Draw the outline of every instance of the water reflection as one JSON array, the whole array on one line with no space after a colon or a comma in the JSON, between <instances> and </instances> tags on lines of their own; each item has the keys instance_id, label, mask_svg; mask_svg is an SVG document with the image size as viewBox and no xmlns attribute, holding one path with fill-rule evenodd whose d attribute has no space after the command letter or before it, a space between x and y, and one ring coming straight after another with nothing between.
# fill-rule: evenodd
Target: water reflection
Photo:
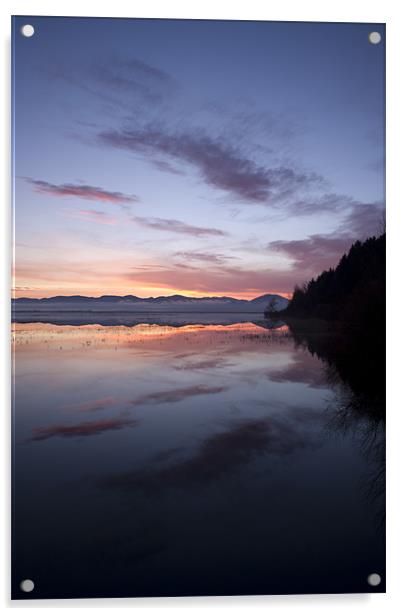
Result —
<instances>
[{"instance_id":1,"label":"water reflection","mask_svg":"<svg viewBox=\"0 0 402 616\"><path fill-rule=\"evenodd\" d=\"M131 426L137 426L139 420L127 418L120 416L120 417L95 421L89 421L71 425L59 424L53 425L46 427L34 427L32 430L32 436L25 442L36 441L40 441L55 437L67 437L71 438L97 435L110 430L117 430Z\"/></svg>"},{"instance_id":2,"label":"water reflection","mask_svg":"<svg viewBox=\"0 0 402 616\"><path fill-rule=\"evenodd\" d=\"M174 312L170 313L150 312L141 314L130 311L126 312L96 311L92 312L75 310L67 311L47 311L43 310L25 311L19 310L14 312L13 317L14 322L24 324L38 323L79 326L86 325L119 326L133 327L145 324L178 327L203 324L218 325L243 324L252 323L264 329L273 329L285 324L277 320L273 321L261 317L261 313L213 313L202 313L190 312L182 313Z\"/></svg>"},{"instance_id":3,"label":"water reflection","mask_svg":"<svg viewBox=\"0 0 402 616\"><path fill-rule=\"evenodd\" d=\"M312 357L323 361L326 367L325 376L333 391L333 398L329 408L330 412L329 427L332 431L337 431L352 438L368 461L369 465L363 489L369 498L379 501L379 516L383 523L385 512L384 494L385 490L385 411L386 405L385 396L386 392L385 351L385 329L383 325L377 325L370 331L356 327L340 331L330 331L325 323L317 323L313 326L307 321L289 320L289 327L298 348L307 348ZM381 523L381 532L385 530Z\"/></svg>"},{"instance_id":4,"label":"water reflection","mask_svg":"<svg viewBox=\"0 0 402 616\"><path fill-rule=\"evenodd\" d=\"M233 322L233 314L226 323L181 322L177 316L162 323L59 325L47 323L13 324L15 363L15 433L13 563L14 596L20 597L19 580L34 578L36 597L292 593L301 592L373 592L366 580L370 572L384 573L382 476L378 461L383 459L382 419L370 406L371 395L353 387L336 364L333 349L340 340L330 332L300 332L294 324ZM368 454L370 438L374 438L376 455ZM378 412L381 400L377 395L375 405ZM373 495L373 472L377 480ZM377 425L375 440L371 428Z\"/></svg>"},{"instance_id":5,"label":"water reflection","mask_svg":"<svg viewBox=\"0 0 402 616\"><path fill-rule=\"evenodd\" d=\"M297 449L315 446L308 432L304 434L302 429L297 429L290 419L270 418L272 419L249 419L235 420L222 427L221 431L203 439L192 456L177 461L171 458L180 457L181 449L169 450L170 465L160 467L153 465L131 472L112 475L101 480L98 485L105 487L119 488L131 491L138 489L148 491L170 490L172 488L190 488L199 483L209 483L237 471L242 466L247 464L261 453L284 455L292 453ZM298 412L298 421L302 422L304 417L310 419L307 412L301 418ZM162 459L166 462L166 454Z\"/></svg>"}]
</instances>

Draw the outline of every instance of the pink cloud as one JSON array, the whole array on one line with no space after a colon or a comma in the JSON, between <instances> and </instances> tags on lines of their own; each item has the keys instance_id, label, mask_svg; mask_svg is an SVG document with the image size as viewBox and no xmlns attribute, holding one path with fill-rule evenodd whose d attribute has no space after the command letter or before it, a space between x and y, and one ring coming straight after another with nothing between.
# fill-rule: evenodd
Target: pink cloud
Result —
<instances>
[{"instance_id":1,"label":"pink cloud","mask_svg":"<svg viewBox=\"0 0 402 616\"><path fill-rule=\"evenodd\" d=\"M130 195L117 191L110 191L94 186L78 183L74 184L72 183L54 184L41 180L37 180L29 178L23 178L34 187L35 191L41 193L59 197L74 197L88 200L108 202L117 204L138 202L139 198L134 195Z\"/></svg>"},{"instance_id":2,"label":"pink cloud","mask_svg":"<svg viewBox=\"0 0 402 616\"><path fill-rule=\"evenodd\" d=\"M77 218L85 221L94 222L107 225L112 225L116 224L117 220L116 218L110 216L104 212L96 210L80 210L76 212L69 212L68 216L73 218Z\"/></svg>"},{"instance_id":3,"label":"pink cloud","mask_svg":"<svg viewBox=\"0 0 402 616\"><path fill-rule=\"evenodd\" d=\"M311 272L317 274L323 270L335 266L342 255L349 249L352 242L351 237L334 237L330 235L321 235L317 234L302 240L292 240L286 241L280 240L272 242L268 245L270 249L284 253L294 261L293 269L299 269L300 265L305 272Z\"/></svg>"},{"instance_id":4,"label":"pink cloud","mask_svg":"<svg viewBox=\"0 0 402 616\"><path fill-rule=\"evenodd\" d=\"M184 290L186 289L205 294L230 295L249 295L253 297L272 291L288 293L299 280L300 275L304 277L305 272L292 269L286 270L272 270L268 269L260 270L244 269L223 266L214 268L191 268L174 265L168 267L155 265L154 269L141 270L136 268L123 274L124 279L136 286Z\"/></svg>"},{"instance_id":5,"label":"pink cloud","mask_svg":"<svg viewBox=\"0 0 402 616\"><path fill-rule=\"evenodd\" d=\"M171 219L167 219L133 216L132 220L141 226L157 230L189 235L197 237L210 236L224 236L228 234L223 231L215 228L200 227L188 224L179 220Z\"/></svg>"}]
</instances>

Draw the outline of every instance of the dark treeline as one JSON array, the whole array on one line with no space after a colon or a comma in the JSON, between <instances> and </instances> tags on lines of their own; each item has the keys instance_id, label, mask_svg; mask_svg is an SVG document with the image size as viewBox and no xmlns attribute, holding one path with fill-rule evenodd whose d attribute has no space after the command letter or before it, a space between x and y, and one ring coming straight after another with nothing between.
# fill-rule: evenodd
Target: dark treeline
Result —
<instances>
[{"instance_id":1,"label":"dark treeline","mask_svg":"<svg viewBox=\"0 0 402 616\"><path fill-rule=\"evenodd\" d=\"M320 359L324 364L329 385L333 388L335 396L328 404L328 428L344 432L352 430L363 454L370 464L365 491L368 500L377 503L379 532L384 531L385 445L386 383L385 326L385 234L378 237L372 237L363 242L355 242L334 269L327 270L300 288L296 288L293 297L286 310L275 316L283 319L287 324L297 347L301 346Z\"/></svg>"},{"instance_id":2,"label":"dark treeline","mask_svg":"<svg viewBox=\"0 0 402 616\"><path fill-rule=\"evenodd\" d=\"M343 256L336 267L323 272L317 277L300 287L296 287L292 298L285 312L286 316L309 317L353 323L358 321L361 327L364 323L370 324L379 323L385 318L385 234L378 237L371 237L364 242L356 241L351 247L348 253Z\"/></svg>"},{"instance_id":3,"label":"dark treeline","mask_svg":"<svg viewBox=\"0 0 402 616\"><path fill-rule=\"evenodd\" d=\"M363 242L357 241L351 247L348 253L343 256L336 267L324 272L300 288L296 288L293 297L286 310L278 314L286 321L297 344L305 346L313 354L318 356L327 364L334 380L338 379L348 387L350 395L350 402L348 408L376 417L383 417L385 406L385 249L386 239L384 234L378 237L371 237Z\"/></svg>"}]
</instances>

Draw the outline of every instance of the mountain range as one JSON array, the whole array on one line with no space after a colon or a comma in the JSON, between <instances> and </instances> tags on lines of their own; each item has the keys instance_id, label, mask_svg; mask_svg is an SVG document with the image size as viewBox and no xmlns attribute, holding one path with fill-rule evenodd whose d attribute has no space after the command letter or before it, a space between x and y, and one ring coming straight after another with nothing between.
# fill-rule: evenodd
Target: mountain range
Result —
<instances>
[{"instance_id":1,"label":"mountain range","mask_svg":"<svg viewBox=\"0 0 402 616\"><path fill-rule=\"evenodd\" d=\"M271 312L285 309L289 302L286 298L276 294L266 294L250 300L245 300L224 296L195 298L182 295L177 295L142 298L132 295L121 296L113 295L103 295L99 297L90 297L78 295L68 296L57 296L39 299L22 297L12 300L13 312L40 311L77 311L84 312L88 311L107 312L111 311L130 312L239 312L262 313L269 307Z\"/></svg>"}]
</instances>

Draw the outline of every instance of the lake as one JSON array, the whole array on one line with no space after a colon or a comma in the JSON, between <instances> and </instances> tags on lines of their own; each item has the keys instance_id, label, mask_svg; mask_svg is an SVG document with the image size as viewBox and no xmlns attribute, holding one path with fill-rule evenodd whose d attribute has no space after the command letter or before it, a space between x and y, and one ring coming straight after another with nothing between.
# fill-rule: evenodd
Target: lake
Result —
<instances>
[{"instance_id":1,"label":"lake","mask_svg":"<svg viewBox=\"0 0 402 616\"><path fill-rule=\"evenodd\" d=\"M213 319L151 318L128 324L85 324L13 323L14 377L14 430L13 597L18 598L374 592L385 592L383 423L366 408L355 409L353 389L338 364L299 340L288 325L228 317L222 321L222 314L216 323ZM33 593L23 594L18 583L27 577L36 583ZM380 586L369 587L367 576L377 572L383 577ZM321 346L327 334L318 333Z\"/></svg>"}]
</instances>

